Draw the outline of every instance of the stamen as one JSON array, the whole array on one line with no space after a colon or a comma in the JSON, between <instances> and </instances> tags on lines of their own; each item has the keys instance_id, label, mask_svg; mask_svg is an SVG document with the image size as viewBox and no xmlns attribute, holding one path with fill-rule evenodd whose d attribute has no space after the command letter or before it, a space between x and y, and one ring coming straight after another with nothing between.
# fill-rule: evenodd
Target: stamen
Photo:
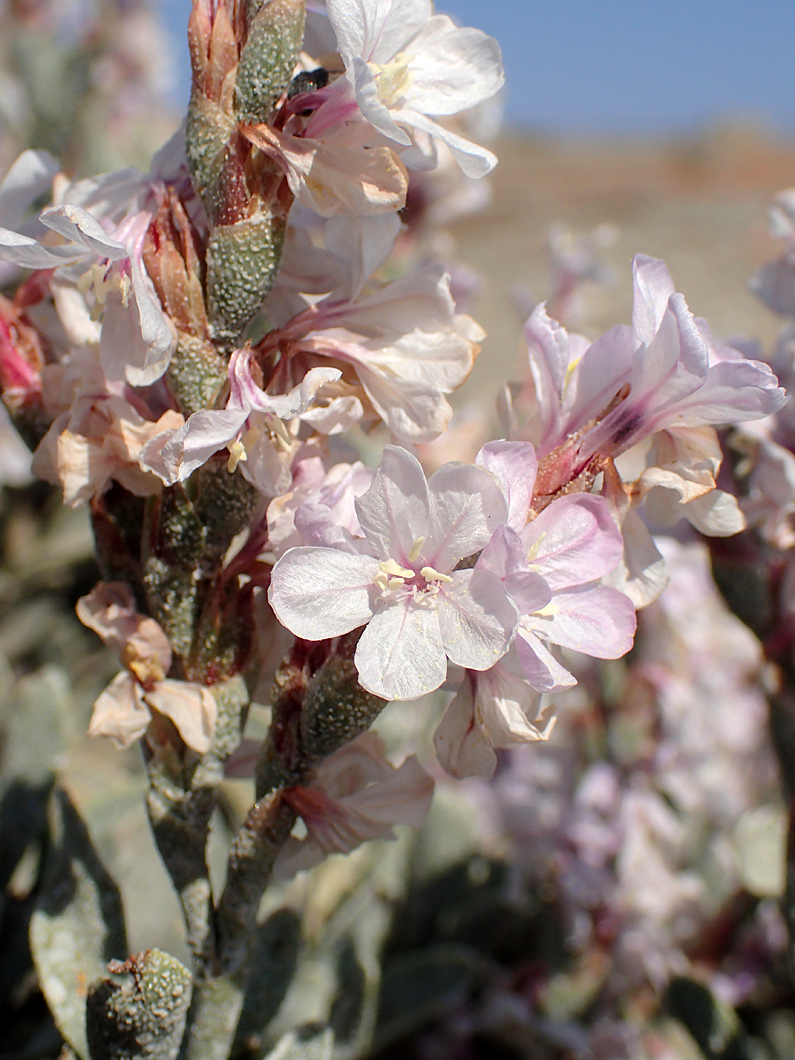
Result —
<instances>
[{"instance_id":1,"label":"stamen","mask_svg":"<svg viewBox=\"0 0 795 1060\"><path fill-rule=\"evenodd\" d=\"M227 468L230 473L234 473L239 462L247 460L247 454L245 446L241 440L237 438L229 448L229 458L227 464Z\"/></svg>"},{"instance_id":2,"label":"stamen","mask_svg":"<svg viewBox=\"0 0 795 1060\"><path fill-rule=\"evenodd\" d=\"M414 77L408 67L415 57L401 51L389 62L384 64L368 63L370 69L376 78L378 95L379 99L386 105L394 105L404 96L413 83Z\"/></svg>"},{"instance_id":3,"label":"stamen","mask_svg":"<svg viewBox=\"0 0 795 1060\"><path fill-rule=\"evenodd\" d=\"M417 559L426 539L425 535L415 540L415 541L408 556L409 560L413 562Z\"/></svg>"},{"instance_id":4,"label":"stamen","mask_svg":"<svg viewBox=\"0 0 795 1060\"><path fill-rule=\"evenodd\" d=\"M421 574L428 582L432 581L450 584L454 581L452 577L438 572L433 568L429 566L426 566L421 569Z\"/></svg>"}]
</instances>

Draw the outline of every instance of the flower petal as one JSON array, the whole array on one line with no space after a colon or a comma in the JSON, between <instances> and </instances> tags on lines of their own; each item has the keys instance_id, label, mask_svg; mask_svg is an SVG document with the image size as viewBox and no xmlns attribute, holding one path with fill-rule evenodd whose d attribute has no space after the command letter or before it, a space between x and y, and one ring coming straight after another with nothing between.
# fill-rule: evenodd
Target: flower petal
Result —
<instances>
[{"instance_id":1,"label":"flower petal","mask_svg":"<svg viewBox=\"0 0 795 1060\"><path fill-rule=\"evenodd\" d=\"M440 572L449 572L462 558L475 554L487 544L494 533L507 520L507 504L496 478L482 467L452 461L442 466L429 479L430 516L425 542L420 555Z\"/></svg>"},{"instance_id":2,"label":"flower petal","mask_svg":"<svg viewBox=\"0 0 795 1060\"><path fill-rule=\"evenodd\" d=\"M360 638L354 659L362 686L374 694L389 700L406 700L415 699L439 687L446 678L447 664L442 644L437 611L409 600L385 607L374 615Z\"/></svg>"},{"instance_id":3,"label":"flower petal","mask_svg":"<svg viewBox=\"0 0 795 1060\"><path fill-rule=\"evenodd\" d=\"M371 617L370 594L378 569L378 561L370 557L322 547L307 546L290 549L279 559L272 572L269 600L278 620L297 636L309 640L319 640L341 635L367 623Z\"/></svg>"},{"instance_id":4,"label":"flower petal","mask_svg":"<svg viewBox=\"0 0 795 1060\"><path fill-rule=\"evenodd\" d=\"M425 476L417 458L404 449L394 446L386 446L382 460L369 489L354 501L361 527L375 555L382 559L392 558L405 566L409 561L409 556L418 540L424 540L427 534L430 516L430 498Z\"/></svg>"},{"instance_id":5,"label":"flower petal","mask_svg":"<svg viewBox=\"0 0 795 1060\"><path fill-rule=\"evenodd\" d=\"M187 745L200 754L206 753L210 748L216 719L217 709L215 698L209 689L196 684L170 679L166 679L156 684L154 688L146 693L144 697L149 706L170 719Z\"/></svg>"},{"instance_id":6,"label":"flower petal","mask_svg":"<svg viewBox=\"0 0 795 1060\"><path fill-rule=\"evenodd\" d=\"M138 695L138 689L134 680L127 672L121 672L111 682L95 702L88 730L88 736L108 736L119 749L126 749L144 734L149 725L151 719L149 711Z\"/></svg>"},{"instance_id":7,"label":"flower petal","mask_svg":"<svg viewBox=\"0 0 795 1060\"><path fill-rule=\"evenodd\" d=\"M531 522L525 528L520 537L527 551L528 567L542 576L553 590L595 581L615 568L623 554L622 536L613 519L607 502L600 497L579 495L560 498L554 501Z\"/></svg>"},{"instance_id":8,"label":"flower petal","mask_svg":"<svg viewBox=\"0 0 795 1060\"><path fill-rule=\"evenodd\" d=\"M636 618L633 605L626 595L610 587L597 586L576 592L557 593L544 612L522 619L523 628L532 628L541 633L552 643L598 658L619 658L632 647L636 625Z\"/></svg>"},{"instance_id":9,"label":"flower petal","mask_svg":"<svg viewBox=\"0 0 795 1060\"><path fill-rule=\"evenodd\" d=\"M494 774L498 758L476 720L472 682L467 674L459 691L449 705L434 734L434 744L439 762L449 775L459 779L472 776L479 776L487 780Z\"/></svg>"},{"instance_id":10,"label":"flower petal","mask_svg":"<svg viewBox=\"0 0 795 1060\"><path fill-rule=\"evenodd\" d=\"M413 56L408 68L414 80L406 92L407 103L413 110L432 115L452 115L471 108L495 95L505 81L499 44L495 39L475 28L456 26L447 15L434 15L411 42L408 51Z\"/></svg>"},{"instance_id":11,"label":"flower petal","mask_svg":"<svg viewBox=\"0 0 795 1060\"><path fill-rule=\"evenodd\" d=\"M517 611L506 595L500 579L490 571L476 569L455 572L453 585L439 597L438 609L439 623L445 652L451 661L468 669L485 670L493 666L507 650L518 618Z\"/></svg>"}]
</instances>

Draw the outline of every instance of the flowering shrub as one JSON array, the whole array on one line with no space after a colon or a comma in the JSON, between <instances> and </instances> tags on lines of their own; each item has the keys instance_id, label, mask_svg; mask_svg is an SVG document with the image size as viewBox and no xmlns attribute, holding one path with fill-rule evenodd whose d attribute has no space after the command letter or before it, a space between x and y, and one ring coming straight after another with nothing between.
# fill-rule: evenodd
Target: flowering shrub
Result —
<instances>
[{"instance_id":1,"label":"flowering shrub","mask_svg":"<svg viewBox=\"0 0 795 1060\"><path fill-rule=\"evenodd\" d=\"M326 857L423 821L436 773L496 780L484 799L534 882L556 880L577 944L610 937L621 959L595 981L611 1000L603 1037L623 1017L617 997L633 975L655 990L701 966L707 886L682 868L680 815L700 813L709 828L723 811L692 716L704 703L645 646L629 672L659 697L664 734L642 790L624 782L620 761L593 763L577 783L564 768L549 782L541 774L557 754L553 727L583 672L590 683L598 660L618 660L633 648L637 610L653 603L695 554L659 543L650 530L685 523L707 536L730 540L750 522L773 547L790 546L793 464L785 394L769 365L721 343L689 309L662 260L635 257L633 318L590 343L537 305L525 325L527 373L500 395L498 439L484 438L474 463L447 461L426 476L421 459L452 421L448 396L467 378L484 333L458 306L445 268L395 250L408 193L432 184L437 164L450 184L483 179L497 158L465 136L467 113L492 98L504 81L496 42L433 11L429 0L327 0L195 0L188 29L194 77L186 124L156 155L148 172L129 169L71 181L47 152L25 150L0 184L0 251L10 292L0 300L0 376L6 408L33 448L33 473L61 489L65 506L89 506L102 580L76 603L78 618L116 652L123 668L95 701L89 732L126 748L139 741L147 771L147 810L155 841L181 902L192 969L156 950L129 957L112 884L92 862L63 908L51 900L67 869L51 869L31 938L45 996L65 1041L80 1056L224 1057L257 1051L240 1036L249 1024L264 1034L270 1018L251 1016L259 992L276 989L260 967L256 940L272 921L257 921L264 892ZM364 989L347 1040L331 1003L318 1017L332 1029L295 1032L313 1013L267 1030L276 1057L331 1056L333 1030L340 1056L364 1051L376 1021L375 994ZM254 794L230 843L223 885L212 887L206 849L226 774L254 776ZM389 701L426 701L390 709L435 721L436 765L368 731ZM759 698L706 680L693 642L685 663L734 725L751 702L753 748L759 744ZM759 292L777 311L792 312L792 264L787 255L757 278ZM731 443L754 457L732 492L717 428L741 424ZM675 636L675 594L640 620L650 639ZM268 686L269 732L244 738L253 692ZM64 851L88 842L63 799L57 817ZM78 970L86 1005L62 951L94 933ZM556 822L533 822L534 804L555 786ZM709 984L735 1004L745 997L735 972ZM700 601L730 626L699 566ZM781 579L782 615L792 615L792 573L786 560ZM740 634L742 682L760 660ZM783 196L777 210L782 234L792 242L791 203ZM497 753L547 740L536 760ZM691 949L677 916L689 916L701 933ZM791 372L786 335L775 365ZM531 1033L536 1016L525 1004L521 1025ZM711 643L700 650L712 666L721 652ZM695 745L676 734L690 718Z\"/></svg>"}]
</instances>

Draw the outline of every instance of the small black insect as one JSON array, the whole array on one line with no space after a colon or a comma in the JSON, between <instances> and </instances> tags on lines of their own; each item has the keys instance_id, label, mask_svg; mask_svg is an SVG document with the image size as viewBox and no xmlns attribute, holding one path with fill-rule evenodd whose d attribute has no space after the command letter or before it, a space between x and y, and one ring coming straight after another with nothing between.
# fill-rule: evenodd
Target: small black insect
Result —
<instances>
[{"instance_id":1,"label":"small black insect","mask_svg":"<svg viewBox=\"0 0 795 1060\"><path fill-rule=\"evenodd\" d=\"M319 67L314 70L301 72L292 79L288 87L287 94L287 98L291 99L300 94L314 91L325 87L329 80L329 73L324 67Z\"/></svg>"}]
</instances>

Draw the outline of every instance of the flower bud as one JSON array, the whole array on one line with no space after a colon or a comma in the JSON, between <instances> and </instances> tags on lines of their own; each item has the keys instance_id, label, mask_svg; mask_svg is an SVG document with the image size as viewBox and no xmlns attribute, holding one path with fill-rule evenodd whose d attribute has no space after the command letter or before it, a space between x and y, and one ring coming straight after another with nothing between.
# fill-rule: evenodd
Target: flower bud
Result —
<instances>
[{"instance_id":1,"label":"flower bud","mask_svg":"<svg viewBox=\"0 0 795 1060\"><path fill-rule=\"evenodd\" d=\"M270 0L264 4L261 0L248 0L249 26L247 39L240 56L235 88L235 111L238 121L246 123L264 121L286 88L295 68L304 33L305 9L304 0Z\"/></svg>"}]
</instances>

